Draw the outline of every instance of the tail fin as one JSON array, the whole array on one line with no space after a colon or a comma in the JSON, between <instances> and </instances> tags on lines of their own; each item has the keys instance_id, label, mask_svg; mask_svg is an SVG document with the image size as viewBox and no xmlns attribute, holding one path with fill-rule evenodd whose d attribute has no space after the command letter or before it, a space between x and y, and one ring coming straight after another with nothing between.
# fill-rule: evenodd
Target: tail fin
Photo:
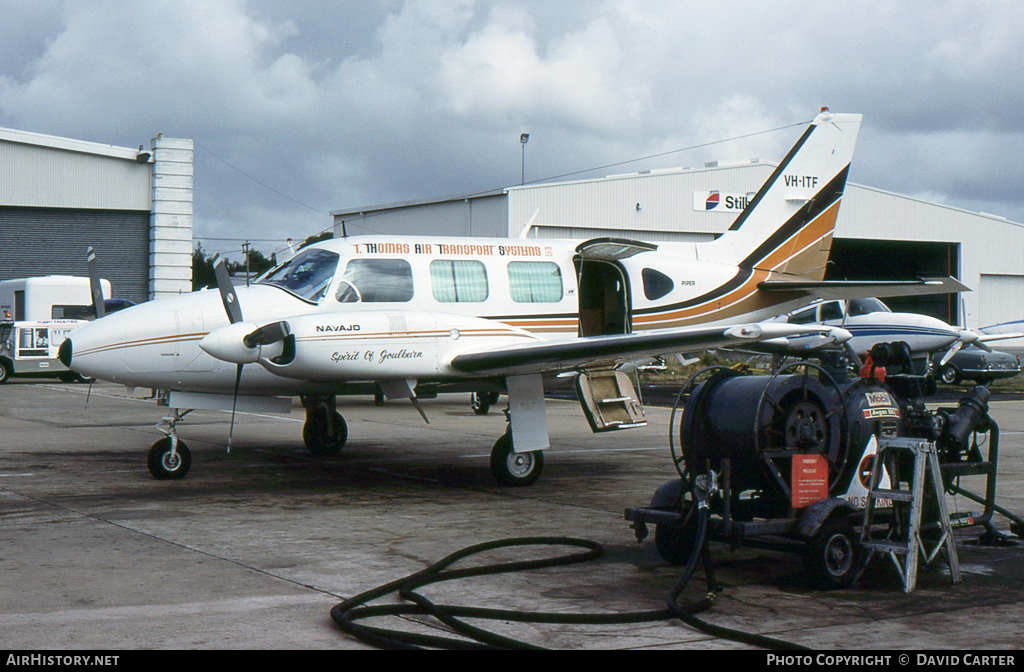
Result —
<instances>
[{"instance_id":1,"label":"tail fin","mask_svg":"<svg viewBox=\"0 0 1024 672\"><path fill-rule=\"evenodd\" d=\"M849 167L862 117L858 114L833 114L823 109L724 235L702 249L701 258L751 269L767 270L812 280L822 280Z\"/></svg>"}]
</instances>

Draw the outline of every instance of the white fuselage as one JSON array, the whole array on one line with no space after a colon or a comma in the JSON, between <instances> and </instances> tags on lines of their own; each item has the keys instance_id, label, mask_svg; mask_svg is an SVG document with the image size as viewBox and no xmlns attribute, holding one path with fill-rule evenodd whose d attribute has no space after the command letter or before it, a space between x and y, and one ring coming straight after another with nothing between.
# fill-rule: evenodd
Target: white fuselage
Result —
<instances>
[{"instance_id":1,"label":"white fuselage","mask_svg":"<svg viewBox=\"0 0 1024 672\"><path fill-rule=\"evenodd\" d=\"M901 341L907 343L912 353L922 355L950 348L965 332L934 317L913 313L893 312L876 298L849 301L843 300L822 301L779 319L793 323L811 323L840 327L848 331L852 336L848 342L858 354L865 354L876 343Z\"/></svg>"},{"instance_id":2,"label":"white fuselage","mask_svg":"<svg viewBox=\"0 0 1024 672\"><path fill-rule=\"evenodd\" d=\"M626 256L580 261L576 241L414 237L353 237L324 242L312 247L337 264L315 270L324 276L317 286L293 273L291 289L261 283L235 288L245 323L253 328L284 318L290 323L299 355L286 367L245 366L240 388L243 393L289 395L328 391L332 382L397 379L438 380L464 376L447 365L454 356L486 347L596 335L636 332L699 324L734 324L761 320L806 302L808 298L760 293L756 285L771 273L700 260L700 244L667 244ZM73 369L82 374L131 386L228 393L234 386L237 359L213 357L198 346L202 338L230 324L217 290L206 290L136 306L103 318L74 333Z\"/></svg>"}]
</instances>

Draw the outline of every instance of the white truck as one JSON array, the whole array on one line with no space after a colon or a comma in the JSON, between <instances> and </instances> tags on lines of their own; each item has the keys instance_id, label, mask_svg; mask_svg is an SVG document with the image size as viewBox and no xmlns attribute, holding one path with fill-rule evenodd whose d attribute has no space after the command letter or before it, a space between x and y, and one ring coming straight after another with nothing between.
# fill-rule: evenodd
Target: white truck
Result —
<instances>
[{"instance_id":1,"label":"white truck","mask_svg":"<svg viewBox=\"0 0 1024 672\"><path fill-rule=\"evenodd\" d=\"M86 277L52 275L40 277L13 279L0 281L0 322L64 319L89 320L94 314L90 290L90 279ZM100 279L104 299L111 298L111 286L108 280Z\"/></svg>"},{"instance_id":2,"label":"white truck","mask_svg":"<svg viewBox=\"0 0 1024 672\"><path fill-rule=\"evenodd\" d=\"M69 382L82 379L76 374L68 370L57 358L59 346L71 331L94 317L89 277L46 276L0 281L0 385L6 382L13 376L55 376ZM103 297L108 300L112 294L109 280L100 280Z\"/></svg>"},{"instance_id":3,"label":"white truck","mask_svg":"<svg viewBox=\"0 0 1024 672\"><path fill-rule=\"evenodd\" d=\"M66 382L76 382L82 380L79 375L67 369L57 358L60 345L73 330L86 322L85 320L43 320L35 321L0 322L0 384L4 384L13 376L37 376L50 377L55 376Z\"/></svg>"}]
</instances>

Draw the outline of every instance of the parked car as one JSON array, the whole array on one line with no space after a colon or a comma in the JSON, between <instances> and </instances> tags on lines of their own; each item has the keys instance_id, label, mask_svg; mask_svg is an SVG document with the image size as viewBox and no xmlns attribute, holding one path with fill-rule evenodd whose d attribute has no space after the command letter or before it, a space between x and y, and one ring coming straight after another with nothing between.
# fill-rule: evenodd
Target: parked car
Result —
<instances>
[{"instance_id":1,"label":"parked car","mask_svg":"<svg viewBox=\"0 0 1024 672\"><path fill-rule=\"evenodd\" d=\"M940 363L944 353L940 352L932 355L932 363L938 378L947 384L955 385L966 379L982 384L998 379L1016 376L1021 370L1019 357L1005 352L997 351L987 352L974 346L967 346L958 351L944 366Z\"/></svg>"}]
</instances>

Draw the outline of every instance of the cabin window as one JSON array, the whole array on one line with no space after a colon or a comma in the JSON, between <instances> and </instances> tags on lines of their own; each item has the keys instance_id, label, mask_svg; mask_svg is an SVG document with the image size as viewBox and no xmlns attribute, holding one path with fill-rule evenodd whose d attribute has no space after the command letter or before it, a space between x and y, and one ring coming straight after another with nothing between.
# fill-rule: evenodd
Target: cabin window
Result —
<instances>
[{"instance_id":1,"label":"cabin window","mask_svg":"<svg viewBox=\"0 0 1024 672\"><path fill-rule=\"evenodd\" d=\"M835 320L842 320L843 316L842 309L838 301L835 301L826 303L821 305L820 321Z\"/></svg>"},{"instance_id":2,"label":"cabin window","mask_svg":"<svg viewBox=\"0 0 1024 672\"><path fill-rule=\"evenodd\" d=\"M324 295L336 271L340 258L338 254L319 248L307 248L291 259L271 271L261 280L261 284L268 284L280 287L301 298L313 302L318 302Z\"/></svg>"},{"instance_id":3,"label":"cabin window","mask_svg":"<svg viewBox=\"0 0 1024 672\"><path fill-rule=\"evenodd\" d=\"M662 297L671 292L675 285L673 280L662 272L649 268L642 269L641 275L643 283L645 297L652 301Z\"/></svg>"},{"instance_id":4,"label":"cabin window","mask_svg":"<svg viewBox=\"0 0 1024 672\"><path fill-rule=\"evenodd\" d=\"M865 315L876 312L882 312L887 313L891 312L887 306L876 298L862 298L850 300L848 306L848 312L850 316L856 316Z\"/></svg>"},{"instance_id":5,"label":"cabin window","mask_svg":"<svg viewBox=\"0 0 1024 672\"><path fill-rule=\"evenodd\" d=\"M555 262L509 262L507 268L510 294L513 301L520 303L553 303L561 301L563 294L563 282L560 268Z\"/></svg>"},{"instance_id":6,"label":"cabin window","mask_svg":"<svg viewBox=\"0 0 1024 672\"><path fill-rule=\"evenodd\" d=\"M468 302L481 302L486 300L489 294L487 274L483 263L473 260L436 260L430 263L431 284L434 298L439 302L445 303Z\"/></svg>"},{"instance_id":7,"label":"cabin window","mask_svg":"<svg viewBox=\"0 0 1024 672\"><path fill-rule=\"evenodd\" d=\"M814 307L792 314L788 319L788 323L803 324L815 323L815 316L816 308Z\"/></svg>"},{"instance_id":8,"label":"cabin window","mask_svg":"<svg viewBox=\"0 0 1024 672\"><path fill-rule=\"evenodd\" d=\"M371 303L392 302L407 302L412 299L414 291L411 265L403 259L355 259L348 263L336 294L337 301L342 303L357 302Z\"/></svg>"}]
</instances>

